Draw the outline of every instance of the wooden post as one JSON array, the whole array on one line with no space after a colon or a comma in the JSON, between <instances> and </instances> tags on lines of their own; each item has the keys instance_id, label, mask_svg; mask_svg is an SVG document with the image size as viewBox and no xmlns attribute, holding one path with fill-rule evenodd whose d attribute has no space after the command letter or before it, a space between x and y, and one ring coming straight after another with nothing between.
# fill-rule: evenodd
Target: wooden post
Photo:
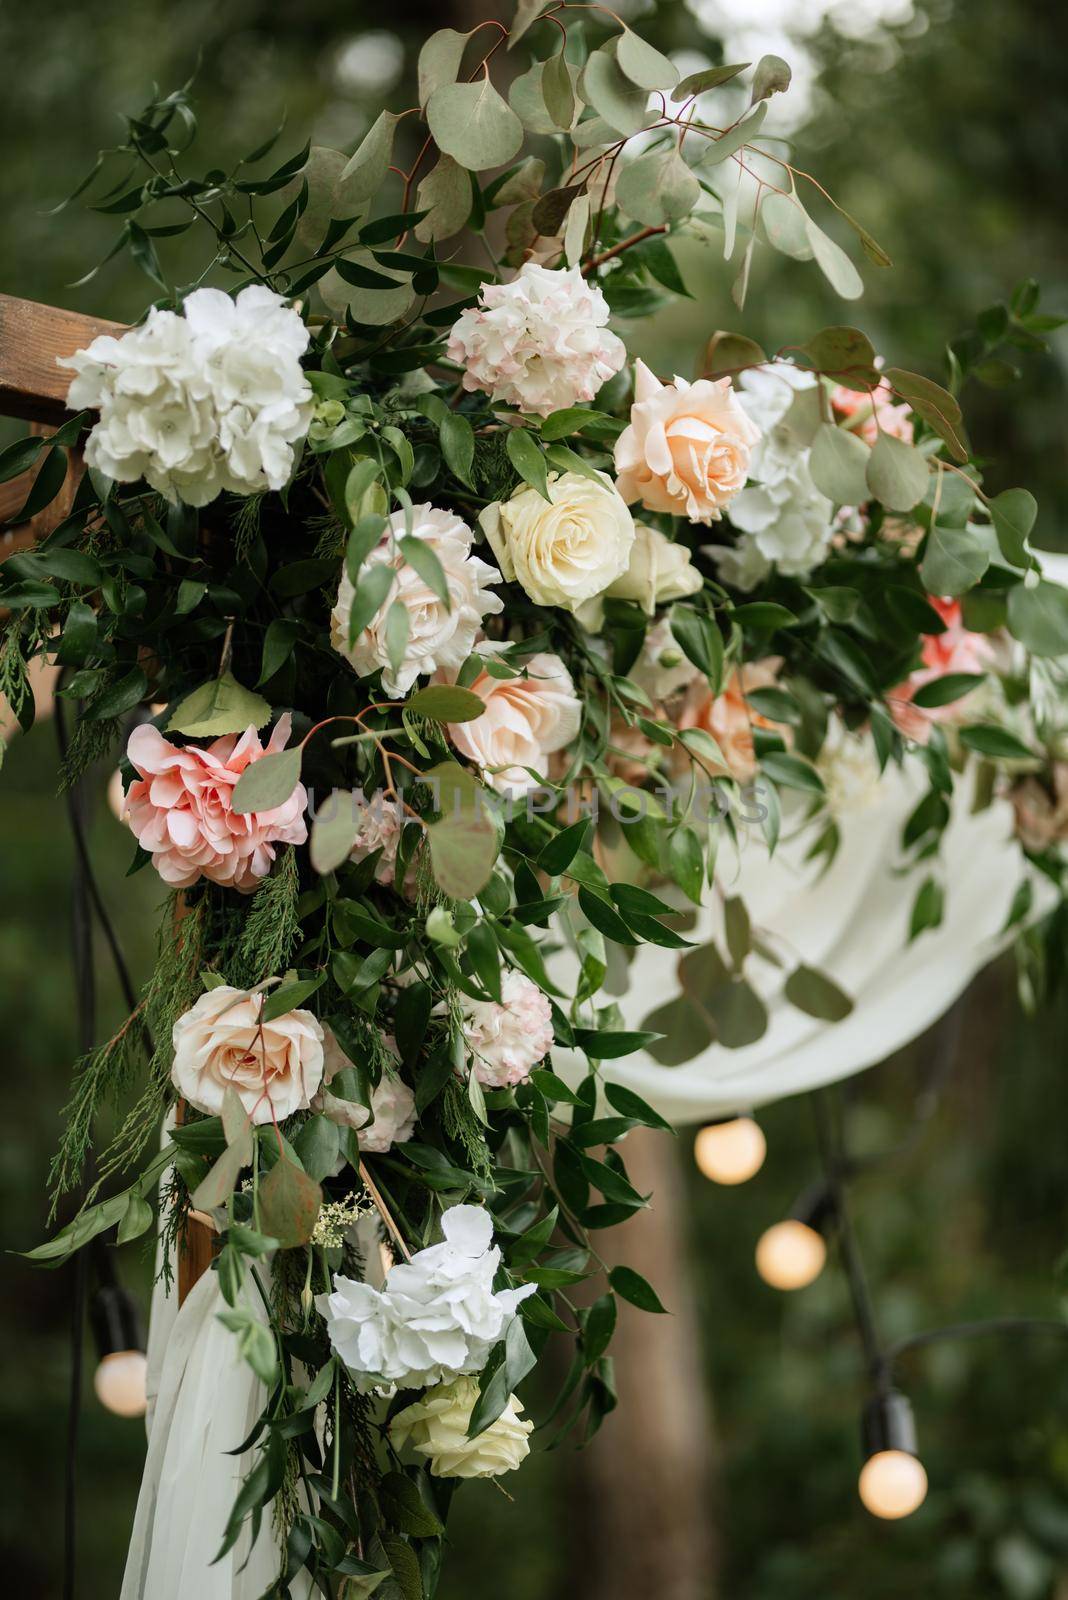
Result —
<instances>
[{"instance_id":1,"label":"wooden post","mask_svg":"<svg viewBox=\"0 0 1068 1600\"><path fill-rule=\"evenodd\" d=\"M124 332L121 324L0 294L0 415L30 422L32 433L49 434L71 415L66 400L72 375L57 364L58 358L70 356L102 334ZM72 451L71 467L62 492L47 508L22 527L0 530L0 560L41 540L68 515L83 467L79 457ZM179 1304L210 1265L214 1251L214 1232L207 1224L191 1216L179 1241L178 1286ZM0 486L0 522L13 517L24 502L34 476L33 470ZM186 1106L179 1100L176 1120L183 1121Z\"/></svg>"}]
</instances>

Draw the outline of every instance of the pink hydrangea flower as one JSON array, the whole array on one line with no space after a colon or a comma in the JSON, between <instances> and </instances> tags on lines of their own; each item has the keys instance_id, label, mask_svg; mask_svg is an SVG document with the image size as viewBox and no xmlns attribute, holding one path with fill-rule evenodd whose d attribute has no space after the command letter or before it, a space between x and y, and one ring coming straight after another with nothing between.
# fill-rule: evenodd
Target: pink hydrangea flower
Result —
<instances>
[{"instance_id":1,"label":"pink hydrangea flower","mask_svg":"<svg viewBox=\"0 0 1068 1600\"><path fill-rule=\"evenodd\" d=\"M285 748L292 728L288 713L279 719L265 748L252 726L242 736L226 735L206 747L174 745L150 724L136 728L130 737L126 755L139 775L126 796L125 817L142 848L151 853L159 876L170 886L186 888L203 878L248 894L270 870L278 843L301 844L308 838L305 818L308 796L301 783L281 806L263 812L239 813L232 809L232 792L243 771L254 761Z\"/></svg>"},{"instance_id":2,"label":"pink hydrangea flower","mask_svg":"<svg viewBox=\"0 0 1068 1600\"><path fill-rule=\"evenodd\" d=\"M549 1000L533 981L515 969L507 969L502 976L502 1002L467 1000L464 1005L464 1034L473 1057L473 1069L479 1081L489 1089L513 1086L526 1080L532 1070L550 1050L553 1040L553 1026Z\"/></svg>"},{"instance_id":3,"label":"pink hydrangea flower","mask_svg":"<svg viewBox=\"0 0 1068 1600\"><path fill-rule=\"evenodd\" d=\"M953 673L981 673L989 669L991 662L989 641L984 635L968 630L963 623L960 601L929 596L927 601L947 625L944 633L923 635L922 654L923 666L912 673L906 681L886 696L893 721L905 736L921 744L927 743L933 721L952 721L961 715L961 703L957 701L936 708L917 708L910 704L919 687Z\"/></svg>"}]
</instances>

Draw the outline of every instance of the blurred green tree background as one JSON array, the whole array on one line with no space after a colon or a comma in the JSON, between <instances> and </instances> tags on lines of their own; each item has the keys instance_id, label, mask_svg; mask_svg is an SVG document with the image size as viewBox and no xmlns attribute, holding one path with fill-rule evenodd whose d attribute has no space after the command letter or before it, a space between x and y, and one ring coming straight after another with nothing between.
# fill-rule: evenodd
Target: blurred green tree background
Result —
<instances>
[{"instance_id":1,"label":"blurred green tree background","mask_svg":"<svg viewBox=\"0 0 1068 1600\"><path fill-rule=\"evenodd\" d=\"M1068 1363L1058 1338L938 1345L903 1364L932 1486L926 1506L905 1525L875 1524L855 1495L862 1368L843 1281L835 1266L798 1297L776 1296L753 1272L753 1244L814 1173L815 1141L804 1101L763 1114L770 1158L757 1180L733 1192L701 1181L680 1137L718 1472L708 1518L717 1530L718 1571L708 1570L706 1600L894 1600L914 1588L951 1600L1066 1600L1068 1589ZM792 137L804 165L879 238L896 262L892 270L864 269L869 291L859 307L843 307L809 266L758 256L744 319L729 300L733 269L695 245L680 256L694 302L641 328L639 344L660 369L688 373L715 327L741 328L777 349L830 322L858 320L892 361L941 378L944 346L1025 277L1039 278L1050 310L1068 306L1068 221L1061 196L1068 127L1061 24L1042 0L855 0L849 5L806 0L634 0L621 9L691 69L763 31L775 50L782 30L803 33L803 116ZM198 68L203 148L219 163L267 135L287 108L290 138L352 148L382 103L411 104L417 44L434 26L467 26L498 9L479 0L396 0L386 13L362 0L343 8L322 0L56 0L46 9L0 0L3 232L0 236L0 289L120 319L138 316L150 291L122 259L82 288L71 285L108 250L116 220L79 207L45 215L77 182L154 80L169 88ZM913 1151L856 1184L857 1223L887 1337L973 1316L1059 1314L1068 1144L1064 1074L1065 1007L1027 1022L1014 1005L1011 965L1004 962L977 983L948 1027L847 1088L847 1128L860 1149L892 1144L909 1122L933 1051L949 1052L947 1087ZM8 1096L0 1128L0 1185L6 1250L26 1248L42 1235L44 1179L76 1048L68 933L72 853L62 804L54 798L55 730L46 721L9 750L2 777L0 997ZM7 1347L0 1410L6 1485L0 1509L0 1566L13 1593L39 1600L58 1592L70 1284L67 1273L31 1273L8 1254L2 1292ZM517 1600L550 1600L592 1589L597 1552L584 1521L582 1458L569 1442L530 1461L505 1496L481 1484L459 1496L443 1600L504 1588ZM1024 482L1039 495L1038 544L1067 546L1065 347L1049 357L1022 357L1023 379L1011 389L970 387L964 401L996 488ZM83 1405L79 1461L80 1600L109 1600L117 1594L143 1451L141 1425L109 1417L89 1394ZM159 887L147 872L126 880L131 843L106 810L101 772L91 834L98 873L138 978L149 966ZM102 1031L122 1010L104 953L99 953ZM134 1245L119 1264L147 1303L152 1265ZM643 1460L632 1460L634 1498L643 1497Z\"/></svg>"}]
</instances>

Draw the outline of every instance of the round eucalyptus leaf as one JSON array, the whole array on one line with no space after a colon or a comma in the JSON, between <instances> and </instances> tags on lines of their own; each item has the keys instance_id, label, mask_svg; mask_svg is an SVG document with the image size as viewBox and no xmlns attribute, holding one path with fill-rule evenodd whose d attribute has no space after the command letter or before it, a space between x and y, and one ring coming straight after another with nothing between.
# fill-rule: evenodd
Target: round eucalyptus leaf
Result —
<instances>
[{"instance_id":1,"label":"round eucalyptus leaf","mask_svg":"<svg viewBox=\"0 0 1068 1600\"><path fill-rule=\"evenodd\" d=\"M620 69L633 84L647 91L673 89L678 82L679 73L671 61L627 27L619 38L617 48L617 58Z\"/></svg>"},{"instance_id":2,"label":"round eucalyptus leaf","mask_svg":"<svg viewBox=\"0 0 1068 1600\"><path fill-rule=\"evenodd\" d=\"M517 114L500 95L488 77L475 82L446 84L434 91L427 104L427 121L432 135L440 150L470 171L481 171L509 162L523 143L523 126Z\"/></svg>"},{"instance_id":3,"label":"round eucalyptus leaf","mask_svg":"<svg viewBox=\"0 0 1068 1600\"><path fill-rule=\"evenodd\" d=\"M812 445L809 465L812 479L817 489L836 504L854 506L864 504L870 497L866 474L870 448L854 434L831 423L823 423L817 431Z\"/></svg>"},{"instance_id":4,"label":"round eucalyptus leaf","mask_svg":"<svg viewBox=\"0 0 1068 1600\"><path fill-rule=\"evenodd\" d=\"M867 481L873 495L889 510L904 512L913 509L924 497L927 491L930 474L929 462L925 456L912 445L885 432L880 432L867 463Z\"/></svg>"},{"instance_id":5,"label":"round eucalyptus leaf","mask_svg":"<svg viewBox=\"0 0 1068 1600\"><path fill-rule=\"evenodd\" d=\"M469 174L450 156L441 154L436 164L422 180L417 188L417 208L427 213L415 227L415 238L424 243L452 237L465 226L473 204Z\"/></svg>"}]
</instances>

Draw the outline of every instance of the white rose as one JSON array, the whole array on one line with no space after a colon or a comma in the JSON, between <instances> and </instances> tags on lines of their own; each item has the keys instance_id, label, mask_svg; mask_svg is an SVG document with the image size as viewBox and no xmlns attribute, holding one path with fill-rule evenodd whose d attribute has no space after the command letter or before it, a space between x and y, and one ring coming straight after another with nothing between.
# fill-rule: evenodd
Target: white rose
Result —
<instances>
[{"instance_id":1,"label":"white rose","mask_svg":"<svg viewBox=\"0 0 1068 1600\"><path fill-rule=\"evenodd\" d=\"M377 548L367 557L367 564L387 564L396 572L392 587L376 614L350 646L348 625L356 590L345 570L331 619L332 646L349 661L359 675L367 676L382 668L382 688L391 696L405 695L418 677L444 669L455 673L470 654L485 616L501 612L504 601L487 586L499 581L499 574L486 562L472 554L473 531L456 515L425 503L411 508L411 534L431 547L444 572L450 603L448 608L401 555L397 543L405 534L405 512L394 512ZM386 619L391 606L399 602L408 613L409 631L403 659L396 673L390 665L386 641Z\"/></svg>"},{"instance_id":2,"label":"white rose","mask_svg":"<svg viewBox=\"0 0 1068 1600\"><path fill-rule=\"evenodd\" d=\"M518 582L537 605L562 607L573 612L584 602L602 593L627 570L636 534L631 512L609 479L601 474L594 480L576 472L548 475L550 503L535 488L524 485L507 501L491 504L480 513L480 521L506 580Z\"/></svg>"},{"instance_id":3,"label":"white rose","mask_svg":"<svg viewBox=\"0 0 1068 1600\"><path fill-rule=\"evenodd\" d=\"M234 1087L253 1124L285 1119L296 1111L308 1109L323 1076L323 1031L311 1011L296 1009L261 1025L262 995L223 985L207 991L174 1025L172 1038L174 1054L171 1076L176 1089L191 1105L209 1115L220 1114L226 1087Z\"/></svg>"},{"instance_id":4,"label":"white rose","mask_svg":"<svg viewBox=\"0 0 1068 1600\"><path fill-rule=\"evenodd\" d=\"M329 1085L338 1073L353 1064L340 1045L331 1029L324 1028L324 1067L322 1084L313 1101L313 1108L340 1125L357 1130L359 1148L370 1153L386 1153L396 1144L406 1143L412 1136L416 1120L415 1100L412 1091L396 1072L385 1070L379 1083L371 1095L371 1111L358 1102L340 1098L329 1092ZM383 1036L387 1052L399 1063L395 1041L389 1034Z\"/></svg>"},{"instance_id":5,"label":"white rose","mask_svg":"<svg viewBox=\"0 0 1068 1600\"><path fill-rule=\"evenodd\" d=\"M467 687L486 703L482 715L467 722L448 725L453 746L484 769L488 783L497 791L515 797L531 792L548 775L549 757L571 743L581 727L582 708L569 673L562 660L551 652L536 653L525 664L523 676L502 680L482 671Z\"/></svg>"},{"instance_id":6,"label":"white rose","mask_svg":"<svg viewBox=\"0 0 1068 1600\"><path fill-rule=\"evenodd\" d=\"M493 1477L517 1467L529 1453L528 1435L533 1431L533 1423L518 1416L524 1407L513 1393L498 1418L473 1439L466 1433L480 1388L476 1377L459 1377L450 1384L434 1386L421 1399L396 1414L390 1426L391 1441L398 1452L408 1443L419 1453L429 1458L429 1470L435 1476L467 1478Z\"/></svg>"},{"instance_id":7,"label":"white rose","mask_svg":"<svg viewBox=\"0 0 1068 1600\"><path fill-rule=\"evenodd\" d=\"M528 261L509 284L484 284L477 305L464 311L451 331L447 357L464 369L463 384L468 391L481 390L521 411L546 416L557 410L593 400L601 386L621 368L627 355L622 341L606 328L610 310L599 286L586 282L578 268L552 270Z\"/></svg>"}]
</instances>

